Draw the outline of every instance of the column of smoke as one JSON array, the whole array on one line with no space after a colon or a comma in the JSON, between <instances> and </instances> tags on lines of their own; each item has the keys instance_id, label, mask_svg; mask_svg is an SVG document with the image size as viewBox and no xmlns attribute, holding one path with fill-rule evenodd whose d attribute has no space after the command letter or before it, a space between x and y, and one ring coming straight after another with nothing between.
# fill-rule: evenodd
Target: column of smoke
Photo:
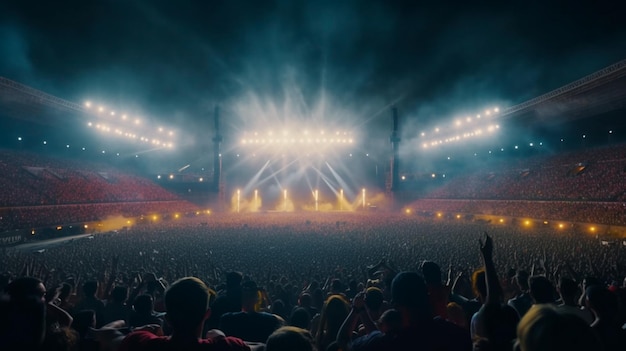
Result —
<instances>
[{"instance_id":1,"label":"column of smoke","mask_svg":"<svg viewBox=\"0 0 626 351\"><path fill-rule=\"evenodd\" d=\"M295 206L291 199L288 198L286 201L282 199L281 200L279 204L275 207L274 211L292 212L295 210Z\"/></svg>"},{"instance_id":2,"label":"column of smoke","mask_svg":"<svg viewBox=\"0 0 626 351\"><path fill-rule=\"evenodd\" d=\"M262 198L259 194L255 200L254 194L250 195L245 195L242 193L239 197L239 213L246 212L257 212L261 210L262 204ZM238 195L236 191L231 198L231 212L237 212Z\"/></svg>"},{"instance_id":3,"label":"column of smoke","mask_svg":"<svg viewBox=\"0 0 626 351\"><path fill-rule=\"evenodd\" d=\"M364 209L361 192L358 196L352 199L346 199L345 193L343 199L339 195L335 201L322 201L325 199L318 199L318 205L317 212L344 211L349 212L358 211L369 208L371 206L375 206L379 208L387 208L390 204L384 193L380 192L370 195L366 193L366 200ZM299 207L301 210L316 212L315 201L312 196L309 200L303 201L303 205ZM296 206L289 197L287 200L287 211L290 212L295 210ZM274 209L277 211L285 211L285 204L282 198L280 204Z\"/></svg>"},{"instance_id":4,"label":"column of smoke","mask_svg":"<svg viewBox=\"0 0 626 351\"><path fill-rule=\"evenodd\" d=\"M365 209L367 209L371 206L375 206L379 208L386 208L390 205L388 200L383 192L380 192L372 194L366 191L365 204ZM350 205L352 210L363 210L364 208L363 203L363 199L361 194L359 191L359 196L353 200Z\"/></svg>"}]
</instances>

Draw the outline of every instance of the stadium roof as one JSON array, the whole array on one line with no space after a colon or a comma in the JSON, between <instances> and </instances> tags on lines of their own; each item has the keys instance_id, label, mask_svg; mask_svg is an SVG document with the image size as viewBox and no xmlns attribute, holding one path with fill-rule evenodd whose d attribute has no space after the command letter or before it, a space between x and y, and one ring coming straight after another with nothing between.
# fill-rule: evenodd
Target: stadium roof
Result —
<instances>
[{"instance_id":1,"label":"stadium roof","mask_svg":"<svg viewBox=\"0 0 626 351\"><path fill-rule=\"evenodd\" d=\"M513 120L523 119L526 123L533 125L566 123L596 116L603 113L622 109L626 107L626 59L625 59L564 86L532 99L505 109L500 114L502 118Z\"/></svg>"}]
</instances>

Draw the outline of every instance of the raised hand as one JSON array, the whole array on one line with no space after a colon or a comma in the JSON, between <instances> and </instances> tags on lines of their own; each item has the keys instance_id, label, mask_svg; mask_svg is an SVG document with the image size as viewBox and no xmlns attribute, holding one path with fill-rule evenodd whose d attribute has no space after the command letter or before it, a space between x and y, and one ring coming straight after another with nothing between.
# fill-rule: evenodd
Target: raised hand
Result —
<instances>
[{"instance_id":1,"label":"raised hand","mask_svg":"<svg viewBox=\"0 0 626 351\"><path fill-rule=\"evenodd\" d=\"M486 233L488 232L484 232L485 236L485 239L483 243L479 238L480 248L480 250L483 257L484 258L491 258L493 253L493 241L491 237Z\"/></svg>"}]
</instances>

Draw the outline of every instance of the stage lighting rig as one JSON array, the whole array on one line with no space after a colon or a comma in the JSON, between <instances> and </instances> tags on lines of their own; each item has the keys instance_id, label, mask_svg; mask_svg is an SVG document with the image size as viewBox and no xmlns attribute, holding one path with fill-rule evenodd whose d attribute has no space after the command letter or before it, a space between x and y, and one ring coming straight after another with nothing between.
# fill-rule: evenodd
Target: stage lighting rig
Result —
<instances>
[{"instance_id":1,"label":"stage lighting rig","mask_svg":"<svg viewBox=\"0 0 626 351\"><path fill-rule=\"evenodd\" d=\"M262 151L273 152L271 151L306 153L313 153L348 148L356 144L356 139L351 131L341 130L325 131L327 130L315 130L303 129L305 130L294 131L284 130L277 132L272 130L264 132L246 132L239 138L239 146L246 148L252 148L256 151Z\"/></svg>"}]
</instances>

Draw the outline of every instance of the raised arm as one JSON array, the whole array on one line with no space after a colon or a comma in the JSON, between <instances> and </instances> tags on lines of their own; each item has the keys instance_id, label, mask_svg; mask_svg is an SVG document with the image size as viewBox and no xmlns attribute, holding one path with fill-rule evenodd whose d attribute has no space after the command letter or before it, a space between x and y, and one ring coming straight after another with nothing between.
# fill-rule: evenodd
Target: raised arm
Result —
<instances>
[{"instance_id":1,"label":"raised arm","mask_svg":"<svg viewBox=\"0 0 626 351\"><path fill-rule=\"evenodd\" d=\"M347 349L352 337L352 333L356 328L360 319L363 323L368 333L376 329L376 327L369 316L365 303L365 293L360 291L353 300L352 307L349 313L340 328L336 340L342 349Z\"/></svg>"},{"instance_id":2,"label":"raised arm","mask_svg":"<svg viewBox=\"0 0 626 351\"><path fill-rule=\"evenodd\" d=\"M480 250L485 266L487 293L485 304L487 306L499 305L502 297L502 291L498 279L497 274L493 260L493 240L485 231L485 241L480 243Z\"/></svg>"}]
</instances>

